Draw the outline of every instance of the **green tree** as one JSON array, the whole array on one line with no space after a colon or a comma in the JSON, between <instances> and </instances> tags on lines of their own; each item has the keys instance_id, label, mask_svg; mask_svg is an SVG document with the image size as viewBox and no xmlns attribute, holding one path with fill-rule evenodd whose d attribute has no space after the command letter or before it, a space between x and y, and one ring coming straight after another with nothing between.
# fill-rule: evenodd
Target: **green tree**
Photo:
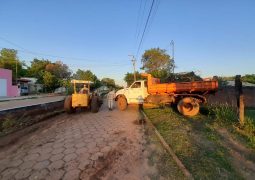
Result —
<instances>
[{"instance_id":1,"label":"green tree","mask_svg":"<svg viewBox=\"0 0 255 180\"><path fill-rule=\"evenodd\" d=\"M251 83L255 84L255 74L246 74L246 75L242 77L242 81Z\"/></svg>"},{"instance_id":2,"label":"green tree","mask_svg":"<svg viewBox=\"0 0 255 180\"><path fill-rule=\"evenodd\" d=\"M47 65L51 63L51 61L42 59L42 60L36 58L31 62L31 66L28 69L28 74L30 77L34 77L37 78L37 82L43 84L44 81L43 78L46 68Z\"/></svg>"},{"instance_id":3,"label":"green tree","mask_svg":"<svg viewBox=\"0 0 255 180\"><path fill-rule=\"evenodd\" d=\"M89 70L83 71L85 70L78 69L74 75L73 76L74 79L83 80L91 81L93 84L91 86L92 89L96 88L101 86L101 84L96 75L94 74Z\"/></svg>"},{"instance_id":4,"label":"green tree","mask_svg":"<svg viewBox=\"0 0 255 180\"><path fill-rule=\"evenodd\" d=\"M103 78L101 81L102 85L104 85L108 87L115 87L116 86L115 81L114 79L108 78Z\"/></svg>"},{"instance_id":5,"label":"green tree","mask_svg":"<svg viewBox=\"0 0 255 180\"><path fill-rule=\"evenodd\" d=\"M24 75L25 73L26 72L22 69L22 65L24 65L24 62L21 62L18 57L17 54L17 50L4 48L0 50L0 68L8 69L12 70L12 73L13 79L16 79L16 66L17 68L17 78Z\"/></svg>"},{"instance_id":6,"label":"green tree","mask_svg":"<svg viewBox=\"0 0 255 180\"><path fill-rule=\"evenodd\" d=\"M43 75L43 81L44 87L45 87L47 91L52 91L56 88L58 87L58 81L56 77L54 77L56 76L47 71L45 71Z\"/></svg>"},{"instance_id":7,"label":"green tree","mask_svg":"<svg viewBox=\"0 0 255 180\"><path fill-rule=\"evenodd\" d=\"M45 70L56 76L56 78L60 80L62 79L69 78L71 74L71 71L67 65L60 61L56 61L55 63L50 63L46 65Z\"/></svg>"},{"instance_id":8,"label":"green tree","mask_svg":"<svg viewBox=\"0 0 255 180\"><path fill-rule=\"evenodd\" d=\"M134 73L127 72L125 75L124 80L127 84L127 86L130 86L134 81ZM137 71L136 72L136 80L141 80L142 78L141 74Z\"/></svg>"},{"instance_id":9,"label":"green tree","mask_svg":"<svg viewBox=\"0 0 255 180\"><path fill-rule=\"evenodd\" d=\"M165 79L172 73L175 66L175 64L173 60L171 58L166 52L166 50L158 48L152 48L150 49L145 51L143 55L142 56L141 63L142 61L143 67L140 69L146 70L144 71L153 75L153 76L162 79L160 80Z\"/></svg>"}]
</instances>

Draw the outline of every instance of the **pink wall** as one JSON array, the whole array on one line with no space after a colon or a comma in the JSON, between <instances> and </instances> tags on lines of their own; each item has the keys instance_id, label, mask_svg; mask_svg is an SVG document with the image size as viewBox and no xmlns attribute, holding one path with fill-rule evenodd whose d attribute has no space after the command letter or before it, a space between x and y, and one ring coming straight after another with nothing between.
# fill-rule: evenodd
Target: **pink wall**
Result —
<instances>
[{"instance_id":1,"label":"pink wall","mask_svg":"<svg viewBox=\"0 0 255 180\"><path fill-rule=\"evenodd\" d=\"M7 96L10 97L18 96L19 95L18 92L18 88L17 86L13 86L12 83L12 70L6 69L4 69L0 68L0 78L2 79L6 79L7 81Z\"/></svg>"}]
</instances>

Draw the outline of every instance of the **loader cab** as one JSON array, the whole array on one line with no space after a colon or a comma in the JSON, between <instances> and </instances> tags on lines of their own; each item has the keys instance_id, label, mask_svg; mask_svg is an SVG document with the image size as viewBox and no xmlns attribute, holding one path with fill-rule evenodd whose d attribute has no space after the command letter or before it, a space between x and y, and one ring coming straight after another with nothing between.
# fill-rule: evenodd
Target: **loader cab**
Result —
<instances>
[{"instance_id":1,"label":"loader cab","mask_svg":"<svg viewBox=\"0 0 255 180\"><path fill-rule=\"evenodd\" d=\"M132 83L128 89L128 95L125 97L128 97L128 103L143 103L143 100L148 96L147 87L147 81L143 80L139 81L135 81L133 84Z\"/></svg>"}]
</instances>

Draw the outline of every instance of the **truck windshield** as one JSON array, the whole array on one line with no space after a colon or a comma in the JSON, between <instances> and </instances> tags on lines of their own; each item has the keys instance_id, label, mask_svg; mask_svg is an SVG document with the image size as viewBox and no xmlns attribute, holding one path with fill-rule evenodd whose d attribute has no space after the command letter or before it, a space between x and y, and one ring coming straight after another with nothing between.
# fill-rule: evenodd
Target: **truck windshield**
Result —
<instances>
[{"instance_id":1,"label":"truck windshield","mask_svg":"<svg viewBox=\"0 0 255 180\"><path fill-rule=\"evenodd\" d=\"M136 82L130 87L133 88L141 88L141 82Z\"/></svg>"}]
</instances>

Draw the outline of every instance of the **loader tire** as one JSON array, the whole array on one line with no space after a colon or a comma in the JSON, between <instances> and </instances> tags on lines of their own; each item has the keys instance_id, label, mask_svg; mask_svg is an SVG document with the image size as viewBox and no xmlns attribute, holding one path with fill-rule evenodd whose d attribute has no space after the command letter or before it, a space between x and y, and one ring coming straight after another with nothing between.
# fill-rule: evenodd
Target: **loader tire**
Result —
<instances>
[{"instance_id":1,"label":"loader tire","mask_svg":"<svg viewBox=\"0 0 255 180\"><path fill-rule=\"evenodd\" d=\"M117 101L117 105L119 110L124 111L127 107L127 101L125 97L121 96L122 97L119 97Z\"/></svg>"},{"instance_id":2,"label":"loader tire","mask_svg":"<svg viewBox=\"0 0 255 180\"><path fill-rule=\"evenodd\" d=\"M92 96L91 103L91 112L96 113L99 111L99 107L98 98L97 96Z\"/></svg>"},{"instance_id":3,"label":"loader tire","mask_svg":"<svg viewBox=\"0 0 255 180\"><path fill-rule=\"evenodd\" d=\"M72 97L71 96L67 96L65 99L64 106L64 110L68 113L70 114L75 112L75 108L72 107Z\"/></svg>"},{"instance_id":4,"label":"loader tire","mask_svg":"<svg viewBox=\"0 0 255 180\"><path fill-rule=\"evenodd\" d=\"M194 98L190 97L186 97L184 98L179 101L177 106L178 110L182 115L190 117L193 116L197 115L199 113L199 109L200 109L198 101Z\"/></svg>"}]
</instances>

